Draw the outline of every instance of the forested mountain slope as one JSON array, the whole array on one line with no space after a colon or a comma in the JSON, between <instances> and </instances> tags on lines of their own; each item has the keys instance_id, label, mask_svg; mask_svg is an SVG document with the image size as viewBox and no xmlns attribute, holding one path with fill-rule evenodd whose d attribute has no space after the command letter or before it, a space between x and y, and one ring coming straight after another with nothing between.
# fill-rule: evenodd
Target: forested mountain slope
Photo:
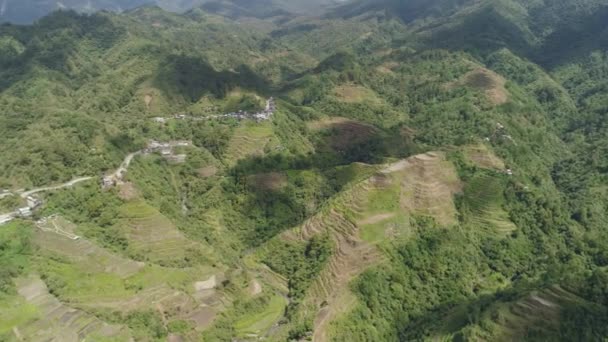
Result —
<instances>
[{"instance_id":1,"label":"forested mountain slope","mask_svg":"<svg viewBox=\"0 0 608 342\"><path fill-rule=\"evenodd\" d=\"M179 15L149 5L118 13L56 12L29 26L0 25L0 322L0 341L129 341L303 341L408 341L412 340L591 341L607 338L608 304L607 161L605 21L603 1L349 1L316 17L301 1L214 1Z\"/></svg>"},{"instance_id":2,"label":"forested mountain slope","mask_svg":"<svg viewBox=\"0 0 608 342\"><path fill-rule=\"evenodd\" d=\"M206 10L239 16L266 17L280 15L288 15L319 14L326 8L340 3L340 0L313 0L304 2L296 0L275 0L253 1L231 0L90 0L86 1L76 0L53 1L49 0L1 0L0 5L0 22L9 22L17 24L28 24L54 11L61 10L75 10L79 12L92 13L102 10L120 12L143 6L157 6L172 12L183 12L203 6Z\"/></svg>"}]
</instances>

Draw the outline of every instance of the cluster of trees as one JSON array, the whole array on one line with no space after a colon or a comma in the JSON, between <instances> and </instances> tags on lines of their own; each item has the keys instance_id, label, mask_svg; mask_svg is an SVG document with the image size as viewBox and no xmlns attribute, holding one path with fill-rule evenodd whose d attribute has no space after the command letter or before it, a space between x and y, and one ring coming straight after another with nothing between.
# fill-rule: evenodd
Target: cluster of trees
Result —
<instances>
[{"instance_id":1,"label":"cluster of trees","mask_svg":"<svg viewBox=\"0 0 608 342\"><path fill-rule=\"evenodd\" d=\"M29 268L29 258L33 252L33 248L30 240L31 230L31 226L24 222L15 222L4 226L0 231L0 298L5 296L14 294L16 290L14 286L13 279L17 277Z\"/></svg>"},{"instance_id":2,"label":"cluster of trees","mask_svg":"<svg viewBox=\"0 0 608 342\"><path fill-rule=\"evenodd\" d=\"M432 149L456 150L467 144L487 143L516 172L512 178L490 184L502 199L499 204L518 229L510 235L494 234L477 216L481 212L467 209L471 193L460 198L458 227L441 227L427 217L412 217L410 238L382 245L388 261L356 278L351 287L360 303L333 327L336 340L418 340L442 331L464 338L474 331L492 335L481 326L494 304L512 303L533 290L560 283L578 295L584 305L564 306L559 336L564 339L592 339L607 334L601 323L606 316L606 277L608 234L603 230L607 217L608 127L605 123L608 59L598 52L579 63L560 66L552 74L503 47L507 44L521 55L535 57L529 35L543 31L522 21L520 16L504 17L504 7L486 7L453 31L434 31L443 47L455 49L457 33L476 31L463 46L471 53L429 49L426 41L399 40L400 47L388 45L400 27L393 21L309 25L275 33L280 42L268 41L266 34L202 17L167 15L155 9L142 9L127 16L56 14L29 28L0 27L0 150L0 183L3 187L49 184L81 175L97 175L117 165L127 152L141 149L147 139L194 141L185 164L172 166L160 157L136 158L128 174L143 199L172 220L188 237L206 244L225 264L240 265L239 258L251 249L262 247L262 261L288 279L291 304L287 312L294 338L309 330L311 322L295 322L300 301L334 252L330 235L316 236L306 243L282 242L276 236L313 216L326 201L359 177L353 162L376 164ZM225 111L258 109L260 102L248 92L266 96L280 94L280 109L269 126L279 146L260 157L247 157L233 166L225 159L239 122L232 120L173 121L163 126L148 120L151 115L171 115L166 110L195 110L209 97ZM113 250L128 254L130 244L118 226L122 204L115 191L102 192L94 183L49 194L43 214L60 213L79 225L86 236ZM27 226L17 222L0 231L0 292L11 292L11 279L25 270L30 250ZM322 29L332 33L322 41L349 38L348 49L329 56L318 65L283 45L295 36L294 47L316 38ZM483 65L506 77L507 104L489 102L485 89L466 86L462 77ZM165 328L155 313L145 312L118 316L142 336L164 338L169 331L181 332L192 328L181 321ZM238 301L226 319L218 320L215 338L234 338L234 317L267 306L268 295L249 301ZM403 17L452 12L455 1L387 5L414 10ZM328 116L347 117L358 125L350 136L339 126L312 132L309 122ZM375 97L347 102L334 94L334 88L346 84L364 88ZM457 163L462 180L469 183L491 171L480 171L460 159ZM149 17L177 28L166 32L149 28ZM279 186L262 186L255 180L274 172ZM174 266L189 266L209 261L193 252L188 262ZM384 53L373 54L363 46L392 48ZM245 96L225 99L236 88L244 90ZM283 55L276 64L271 57L249 61L255 56ZM361 37L368 29L377 34L371 42ZM141 96L154 93L148 109ZM328 47L310 55L325 58ZM15 206L9 197L0 207ZM372 5L362 1L353 11ZM586 329L573 329L583 323Z\"/></svg>"}]
</instances>

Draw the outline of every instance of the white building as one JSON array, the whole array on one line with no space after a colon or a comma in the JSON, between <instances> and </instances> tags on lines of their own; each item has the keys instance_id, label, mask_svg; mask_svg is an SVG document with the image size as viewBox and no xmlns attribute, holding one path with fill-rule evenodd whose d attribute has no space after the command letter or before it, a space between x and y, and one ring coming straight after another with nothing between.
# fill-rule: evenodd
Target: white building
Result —
<instances>
[{"instance_id":1,"label":"white building","mask_svg":"<svg viewBox=\"0 0 608 342\"><path fill-rule=\"evenodd\" d=\"M28 196L26 200L27 200L27 204L29 208L34 209L42 205L42 200L39 199L32 196Z\"/></svg>"},{"instance_id":2,"label":"white building","mask_svg":"<svg viewBox=\"0 0 608 342\"><path fill-rule=\"evenodd\" d=\"M102 187L103 189L107 189L112 187L115 185L115 181L114 177L110 176L104 176L102 179Z\"/></svg>"},{"instance_id":3,"label":"white building","mask_svg":"<svg viewBox=\"0 0 608 342\"><path fill-rule=\"evenodd\" d=\"M25 208L21 208L17 209L17 215L20 217L25 218L30 217L32 216L32 212L30 208L28 207L23 207Z\"/></svg>"}]
</instances>

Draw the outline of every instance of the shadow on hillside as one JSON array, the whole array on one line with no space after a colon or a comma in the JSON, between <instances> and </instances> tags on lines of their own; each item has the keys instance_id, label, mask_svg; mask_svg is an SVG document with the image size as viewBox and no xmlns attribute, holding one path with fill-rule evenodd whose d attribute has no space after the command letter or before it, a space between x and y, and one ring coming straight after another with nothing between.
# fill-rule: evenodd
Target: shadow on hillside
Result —
<instances>
[{"instance_id":1,"label":"shadow on hillside","mask_svg":"<svg viewBox=\"0 0 608 342\"><path fill-rule=\"evenodd\" d=\"M13 84L21 80L31 72L36 72L39 78L40 71L36 69L40 66L60 73L70 78L63 81L70 85L79 82L80 71L69 60L78 54L80 58L89 59L83 50L79 50L85 40L94 47L102 50L110 48L121 38L125 30L114 23L106 16L98 14L89 15L79 14L74 11L58 11L39 20L33 26L28 27L6 24L0 25L0 36L14 37L25 49L22 53L16 54L12 60L4 61L2 57L7 58L6 54L0 58L0 67L14 72L3 77L0 81L0 91L7 89Z\"/></svg>"},{"instance_id":2,"label":"shadow on hillside","mask_svg":"<svg viewBox=\"0 0 608 342\"><path fill-rule=\"evenodd\" d=\"M500 13L492 6L487 6L473 15L467 16L462 22L455 26L437 30L425 41L428 46L436 48L444 48L457 51L464 50L483 54L490 53L505 47L515 52L527 55L533 50L527 37L531 39L530 35L525 32L513 22Z\"/></svg>"},{"instance_id":3,"label":"shadow on hillside","mask_svg":"<svg viewBox=\"0 0 608 342\"><path fill-rule=\"evenodd\" d=\"M261 94L269 94L270 91L268 83L247 66L243 65L232 71L227 70L217 71L211 65L201 58L179 55L171 55L166 60L164 64L156 74L158 75L154 82L156 86L168 95L172 97L182 97L191 102L196 102L206 95L211 95L217 98L223 98L232 90L238 87L242 89L254 91Z\"/></svg>"},{"instance_id":4,"label":"shadow on hillside","mask_svg":"<svg viewBox=\"0 0 608 342\"><path fill-rule=\"evenodd\" d=\"M459 302L450 302L441 304L433 308L426 313L418 316L412 317L410 321L402 325L399 322L396 328L399 332L400 339L408 341L423 340L431 335L458 335L459 331L470 324L474 324L480 320L483 313L494 303L498 300L498 295L483 295L483 296Z\"/></svg>"},{"instance_id":5,"label":"shadow on hillside","mask_svg":"<svg viewBox=\"0 0 608 342\"><path fill-rule=\"evenodd\" d=\"M533 58L540 64L551 69L567 64L578 61L583 58L587 58L593 51L598 49L605 50L608 46L608 33L605 32L608 27L608 6L606 6L586 16L582 17L576 19L576 24L570 25L566 25L550 34L541 48L537 50Z\"/></svg>"},{"instance_id":6,"label":"shadow on hillside","mask_svg":"<svg viewBox=\"0 0 608 342\"><path fill-rule=\"evenodd\" d=\"M493 6L488 6L472 15L468 16L459 24L432 32L426 40L426 45L435 48L444 48L456 51L465 50L482 56L493 52L502 48L506 48L519 55L528 58L541 65L550 69L588 57L591 52L608 47L608 35L605 30L608 26L608 6L603 7L591 13L570 18L566 18L560 22L556 30L546 37L543 43L539 45L533 42L537 39L532 32L523 30L514 19L508 18Z\"/></svg>"},{"instance_id":7,"label":"shadow on hillside","mask_svg":"<svg viewBox=\"0 0 608 342\"><path fill-rule=\"evenodd\" d=\"M422 340L432 335L453 335L456 341L462 340L461 330L471 324L478 324L484 319L491 318L490 314L493 308L497 309L496 304L514 303L531 294L536 290L544 288L549 285L541 282L527 282L525 281L492 294L485 294L478 297L456 302L446 302L435 307L428 311L424 314L413 317L407 323L399 322L396 328L399 332L401 340L411 341L416 340Z\"/></svg>"},{"instance_id":8,"label":"shadow on hillside","mask_svg":"<svg viewBox=\"0 0 608 342\"><path fill-rule=\"evenodd\" d=\"M388 158L403 158L413 154L415 150L412 143L403 137L399 129L388 131L375 130L369 136L362 140L353 139L354 143L347 147L343 141L338 145L339 151L332 142L332 135L319 135L316 145L316 153L304 155L289 156L279 153L270 154L265 156L253 156L239 161L228 173L232 177L227 177L223 185L226 193L237 194L238 204L235 208L251 225L246 229L248 236L248 243L254 246L262 244L286 229L298 226L311 216L331 197L344 189L347 185L370 175L372 169L356 163L376 164L383 162ZM260 186L260 175L265 175L269 178L277 178L290 172L291 176L283 178L286 184L280 187L268 187ZM311 171L316 177L308 178L292 171ZM310 203L310 196L314 197L314 203Z\"/></svg>"},{"instance_id":9,"label":"shadow on hillside","mask_svg":"<svg viewBox=\"0 0 608 342\"><path fill-rule=\"evenodd\" d=\"M316 152L308 155L287 156L279 153L274 153L264 156L254 156L240 160L229 172L234 175L245 175L292 170L316 169L323 170L349 164L356 163L376 164L385 162L386 158L405 158L416 153L417 149L408 133L403 127L396 127L386 130L375 128L370 129L369 125L354 126L350 121L343 123L336 123L317 134L313 140Z\"/></svg>"}]
</instances>

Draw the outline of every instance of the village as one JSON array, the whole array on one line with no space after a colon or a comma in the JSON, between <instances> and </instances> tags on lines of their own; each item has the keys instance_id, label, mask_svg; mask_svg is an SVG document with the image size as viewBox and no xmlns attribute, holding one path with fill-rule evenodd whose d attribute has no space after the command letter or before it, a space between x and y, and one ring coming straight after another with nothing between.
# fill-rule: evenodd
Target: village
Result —
<instances>
[{"instance_id":1,"label":"village","mask_svg":"<svg viewBox=\"0 0 608 342\"><path fill-rule=\"evenodd\" d=\"M106 190L118 185L123 184L129 166L134 157L138 155L146 155L156 153L160 154L164 159L173 164L180 164L185 162L187 155L185 154L180 154L176 153L176 148L180 148L193 146L192 141L181 140L166 142L161 142L154 140L148 142L145 148L139 151L129 154L124 160L117 170L112 173L102 177L102 189Z\"/></svg>"},{"instance_id":2,"label":"village","mask_svg":"<svg viewBox=\"0 0 608 342\"><path fill-rule=\"evenodd\" d=\"M175 164L184 163L186 159L186 154L176 153L176 148L180 148L193 146L191 142L182 140L166 142L161 142L154 140L150 140L144 149L128 154L119 167L112 173L101 177L101 185L102 189L107 190L113 187L123 184L128 168L135 156L157 153L170 163ZM23 189L15 191L4 190L0 190L0 199L10 196L19 196L25 201L25 205L12 212L0 214L0 226L19 218L27 219L32 217L35 210L42 206L43 200L35 194L37 193L71 187L78 183L94 178L92 177L79 177L61 185L40 187L27 191Z\"/></svg>"},{"instance_id":3,"label":"village","mask_svg":"<svg viewBox=\"0 0 608 342\"><path fill-rule=\"evenodd\" d=\"M101 177L101 186L103 190L107 190L125 183L125 178L129 167L133 159L138 155L145 155L157 153L170 163L175 164L185 163L187 155L182 153L177 153L176 149L194 146L191 141L181 140L162 142L154 140L150 140L142 150L128 154L118 168L114 171ZM0 199L10 196L20 196L26 204L12 212L0 214L0 226L18 218L31 218L35 210L42 206L43 201L40 197L36 196L37 193L71 187L76 184L94 178L92 177L79 177L61 185L41 187L26 191L23 189L15 191L4 190L0 190ZM194 117L183 114L175 114L172 119L181 120L205 120L221 118L234 118L238 120L252 119L259 122L271 119L276 109L276 105L273 97L270 97L266 102L264 109L258 112L253 112L241 111L203 117ZM152 119L159 123L166 123L169 118L157 117Z\"/></svg>"},{"instance_id":4,"label":"village","mask_svg":"<svg viewBox=\"0 0 608 342\"><path fill-rule=\"evenodd\" d=\"M3 214L0 214L0 226L18 218L29 218L33 216L34 210L40 207L43 203L42 199L34 195L39 192L73 186L75 184L92 178L90 177L82 177L61 185L52 187L44 187L35 189L28 191L20 190L14 193L6 190L2 192L3 197L12 196L19 196L25 200L26 205L18 208L15 211Z\"/></svg>"},{"instance_id":5,"label":"village","mask_svg":"<svg viewBox=\"0 0 608 342\"><path fill-rule=\"evenodd\" d=\"M153 121L158 123L165 124L171 119L180 120L187 120L200 121L213 119L232 118L239 120L244 120L248 119L255 120L258 122L269 120L276 110L276 104L274 98L270 97L266 102L264 109L260 111L256 112L239 111L216 115L212 115L201 117L196 117L184 114L174 114L171 118L163 117L156 117L152 118Z\"/></svg>"}]
</instances>

